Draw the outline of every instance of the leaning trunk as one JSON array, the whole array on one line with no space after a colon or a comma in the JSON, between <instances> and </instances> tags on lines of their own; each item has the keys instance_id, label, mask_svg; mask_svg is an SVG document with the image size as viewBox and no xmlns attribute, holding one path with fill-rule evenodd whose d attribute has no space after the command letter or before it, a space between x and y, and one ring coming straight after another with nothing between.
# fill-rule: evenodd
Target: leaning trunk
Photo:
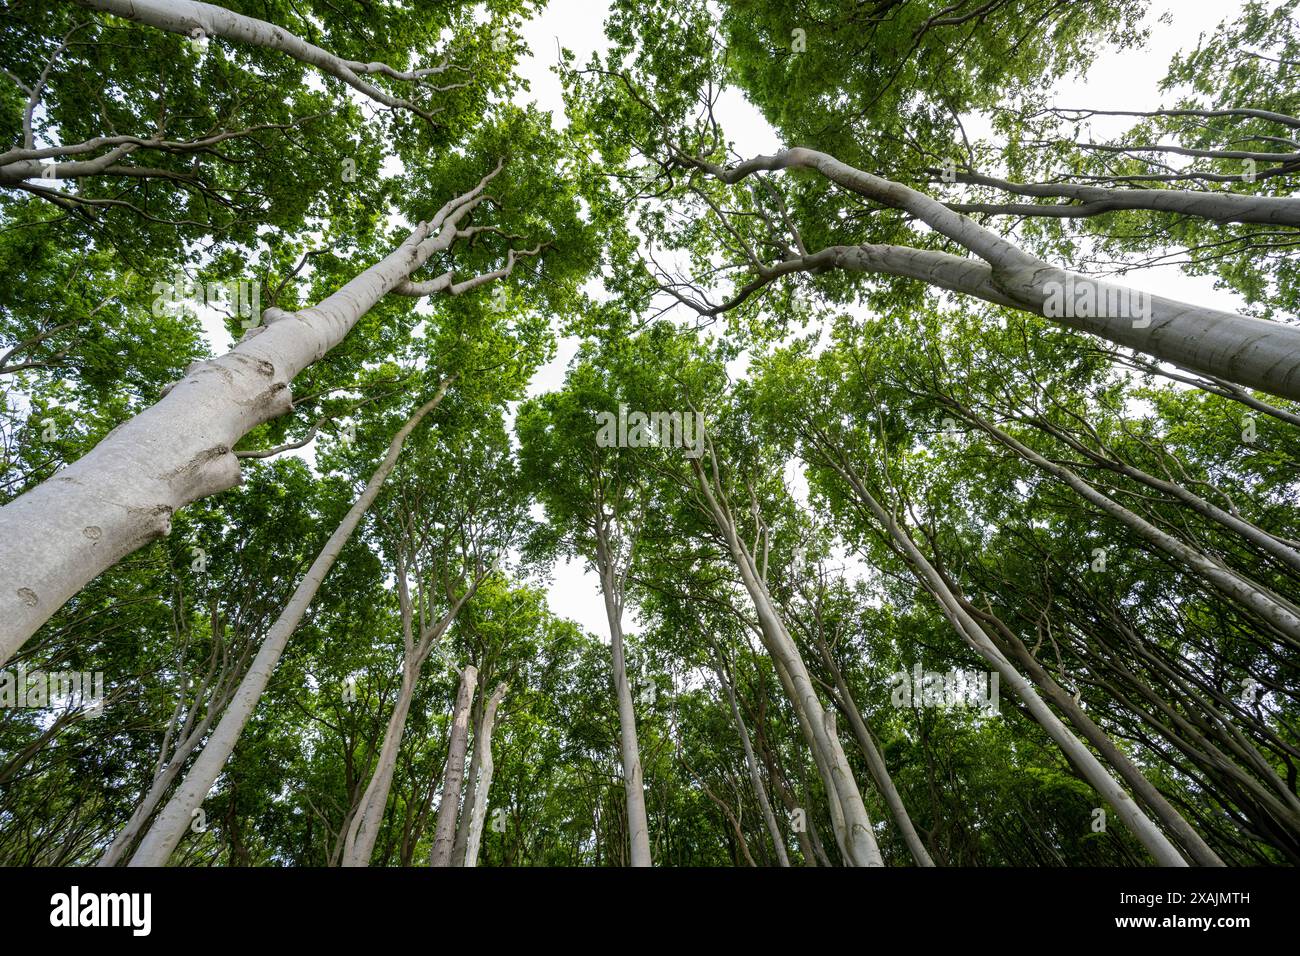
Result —
<instances>
[{"instance_id":1,"label":"leaning trunk","mask_svg":"<svg viewBox=\"0 0 1300 956\"><path fill-rule=\"evenodd\" d=\"M392 439L386 457L370 478L364 490L322 549L271 629L208 742L177 790L153 824L131 861L131 866L163 866L190 825L194 813L208 794L224 766L267 684L291 636L346 543L377 496L384 481L395 466L405 440L425 416L438 405L451 381L450 377L441 383L435 396L418 409Z\"/></svg>"},{"instance_id":2,"label":"leaning trunk","mask_svg":"<svg viewBox=\"0 0 1300 956\"><path fill-rule=\"evenodd\" d=\"M1202 866L1225 866L1223 862L1198 833L1164 797L1159 791L1061 686L1057 684L1017 636L998 621L993 625L1002 635L1005 643L1032 679L1064 714L1070 722L1116 771L1143 802L1150 808L1184 848L1195 863Z\"/></svg>"},{"instance_id":3,"label":"leaning trunk","mask_svg":"<svg viewBox=\"0 0 1300 956\"><path fill-rule=\"evenodd\" d=\"M368 866L383 818L400 747L419 670L411 661L405 661L402 682L370 781L348 829L340 865L347 867Z\"/></svg>"},{"instance_id":4,"label":"leaning trunk","mask_svg":"<svg viewBox=\"0 0 1300 956\"><path fill-rule=\"evenodd\" d=\"M165 768L155 776L149 790L137 805L126 825L119 832L96 865L102 867L116 867L129 851L137 836L154 812L179 774L188 757L202 739L216 712L212 710L187 737L185 741L172 753Z\"/></svg>"},{"instance_id":5,"label":"leaning trunk","mask_svg":"<svg viewBox=\"0 0 1300 956\"><path fill-rule=\"evenodd\" d=\"M819 648L835 680L840 704L848 717L856 739L879 791L885 800L910 852L919 867L933 867L935 863L918 835L881 754L851 694L840 669L835 663L824 643L818 638Z\"/></svg>"},{"instance_id":6,"label":"leaning trunk","mask_svg":"<svg viewBox=\"0 0 1300 956\"><path fill-rule=\"evenodd\" d=\"M759 770L749 734L738 706L733 687L720 666L717 673L727 695L733 718L738 730L745 756L748 773L767 828L771 837L780 866L789 868L790 864L787 849Z\"/></svg>"},{"instance_id":7,"label":"leaning trunk","mask_svg":"<svg viewBox=\"0 0 1300 956\"><path fill-rule=\"evenodd\" d=\"M941 612L962 638L993 666L1013 692L1025 703L1027 709L1084 777L1112 807L1120 818L1161 866L1187 866L1186 861L1164 834L1142 811L1086 746L1069 731L1023 676L997 648L982 627L967 614L936 570L921 553L910 536L870 493L853 472L834 459L827 459L847 482L858 499L887 533L911 565L919 583L938 600Z\"/></svg>"},{"instance_id":8,"label":"leaning trunk","mask_svg":"<svg viewBox=\"0 0 1300 956\"><path fill-rule=\"evenodd\" d=\"M173 514L189 503L234 487L242 478L234 447L252 428L291 411L290 384L299 373L341 343L359 319L433 255L452 246L460 220L479 202L485 182L444 206L430 222L421 223L397 249L313 307L291 314L274 308L264 313L269 324L253 329L227 354L195 365L156 403L117 427L84 456L0 509L0 665L69 599L103 571L145 545L169 533Z\"/></svg>"},{"instance_id":9,"label":"leaning trunk","mask_svg":"<svg viewBox=\"0 0 1300 956\"><path fill-rule=\"evenodd\" d=\"M786 629L750 555L741 541L728 508L719 498L699 462L693 462L697 483L707 504L713 522L725 540L730 554L755 607L761 635L780 671L784 668L789 682L787 689L796 708L806 719L806 731L815 743L813 751L827 785L832 812L842 830L837 835L847 863L852 866L883 866L883 861L862 799L838 736L833 730L833 716L823 708L796 645Z\"/></svg>"}]
</instances>

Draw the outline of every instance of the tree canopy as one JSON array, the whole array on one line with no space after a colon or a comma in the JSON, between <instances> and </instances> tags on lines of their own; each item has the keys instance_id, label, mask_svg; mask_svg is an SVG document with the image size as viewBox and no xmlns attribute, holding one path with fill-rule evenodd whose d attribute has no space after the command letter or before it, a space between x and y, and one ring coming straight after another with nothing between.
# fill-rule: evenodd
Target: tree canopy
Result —
<instances>
[{"instance_id":1,"label":"tree canopy","mask_svg":"<svg viewBox=\"0 0 1300 956\"><path fill-rule=\"evenodd\" d=\"M1171 60L1162 84L1123 105L1059 99L1110 55L1139 49L1166 25L1144 0L717 0L612 0L595 53L525 42L544 0L221 0L2 0L0 16L0 864L247 866L1247 866L1300 864L1300 119L1300 0L1243 0ZM546 103L528 78L544 60L560 92ZM780 147L746 153L756 125Z\"/></svg>"}]
</instances>

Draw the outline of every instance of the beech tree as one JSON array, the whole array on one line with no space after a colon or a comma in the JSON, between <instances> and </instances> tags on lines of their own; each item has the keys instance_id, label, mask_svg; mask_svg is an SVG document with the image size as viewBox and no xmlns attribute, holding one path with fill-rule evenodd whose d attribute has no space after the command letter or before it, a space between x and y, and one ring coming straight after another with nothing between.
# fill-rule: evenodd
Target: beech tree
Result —
<instances>
[{"instance_id":1,"label":"beech tree","mask_svg":"<svg viewBox=\"0 0 1300 956\"><path fill-rule=\"evenodd\" d=\"M558 534L569 550L591 564L598 574L609 631L614 696L618 715L632 866L652 865L635 710L628 673L623 627L629 577L636 561L640 525L646 520L647 490L631 452L599 440L591 428L593 407L618 418L626 411L612 376L603 377L591 365L579 366L566 392L531 403L521 411L519 430L525 471Z\"/></svg>"},{"instance_id":2,"label":"beech tree","mask_svg":"<svg viewBox=\"0 0 1300 956\"><path fill-rule=\"evenodd\" d=\"M1300 498L1300 276L1293 253L1300 224L1300 0L1243 0L1169 62L1165 83L1122 104L1061 99L1060 88L1165 27L1145 2L612 0L595 54L526 43L545 1L9 0L0 9L0 846L4 866L1300 866ZM561 98L530 79L550 68Z\"/></svg>"}]
</instances>

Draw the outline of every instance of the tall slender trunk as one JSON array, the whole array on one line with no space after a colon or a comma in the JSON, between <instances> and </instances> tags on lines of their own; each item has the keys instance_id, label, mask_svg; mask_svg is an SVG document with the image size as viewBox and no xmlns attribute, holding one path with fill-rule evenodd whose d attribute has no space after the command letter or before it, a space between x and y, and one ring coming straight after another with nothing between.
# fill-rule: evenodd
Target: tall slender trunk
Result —
<instances>
[{"instance_id":1,"label":"tall slender trunk","mask_svg":"<svg viewBox=\"0 0 1300 956\"><path fill-rule=\"evenodd\" d=\"M476 867L494 769L492 750L492 737L499 705L507 689L507 685L503 683L498 685L492 693L475 736L475 752L481 777L472 788L472 798L469 817L470 821L464 853L461 864L466 867Z\"/></svg>"},{"instance_id":2,"label":"tall slender trunk","mask_svg":"<svg viewBox=\"0 0 1300 956\"><path fill-rule=\"evenodd\" d=\"M620 727L620 742L630 846L630 865L634 867L650 867L652 863L648 834L648 823L634 707L627 676L622 625L622 599L604 526L598 517L597 555L604 602L611 639L612 669Z\"/></svg>"},{"instance_id":3,"label":"tall slender trunk","mask_svg":"<svg viewBox=\"0 0 1300 956\"><path fill-rule=\"evenodd\" d=\"M481 756L482 708L487 701L485 671L480 668L478 678L479 684L471 710L471 723L474 729L470 751L470 761L466 776L464 803L467 812L461 814L457 827L452 856L452 866L465 866L464 862L472 816L468 811L472 806L476 797L480 772Z\"/></svg>"},{"instance_id":4,"label":"tall slender trunk","mask_svg":"<svg viewBox=\"0 0 1300 956\"><path fill-rule=\"evenodd\" d=\"M815 743L813 752L826 779L834 819L839 816L841 831L837 835L848 863L853 866L884 866L865 806L837 734L833 733L833 715L823 708L795 643L786 629L752 558L741 541L730 509L723 499L720 485L713 487L698 460L692 460L692 468L713 522L723 537L757 612L760 631L773 658L785 670L789 680L787 689L798 712L806 718L808 731ZM715 477L718 468L709 446Z\"/></svg>"},{"instance_id":5,"label":"tall slender trunk","mask_svg":"<svg viewBox=\"0 0 1300 956\"><path fill-rule=\"evenodd\" d=\"M848 862L851 858L847 842L844 811L839 789L826 757L824 745L815 731L806 708L799 702L799 693L791 677L788 669L777 654L769 649L779 681L792 705L801 733L807 744L825 793L834 836L842 859Z\"/></svg>"},{"instance_id":6,"label":"tall slender trunk","mask_svg":"<svg viewBox=\"0 0 1300 956\"><path fill-rule=\"evenodd\" d=\"M1195 863L1202 866L1225 866L1224 862L1132 762L1060 685L1056 683L1019 638L998 618L992 622L1007 646L1032 679L1084 737L1120 775L1142 802L1151 809L1166 828L1175 837ZM989 615L980 614L971 604L957 595L966 609L975 616L987 619Z\"/></svg>"},{"instance_id":7,"label":"tall slender trunk","mask_svg":"<svg viewBox=\"0 0 1300 956\"><path fill-rule=\"evenodd\" d=\"M477 681L477 667L468 664L462 673L457 696L450 738L448 759L429 864L434 867L450 867L451 863L464 773L470 711Z\"/></svg>"},{"instance_id":8,"label":"tall slender trunk","mask_svg":"<svg viewBox=\"0 0 1300 956\"><path fill-rule=\"evenodd\" d=\"M368 866L383 818L405 726L419 673L419 666L408 660L404 664L401 686L387 725L384 737L374 770L346 832L340 865L346 867Z\"/></svg>"},{"instance_id":9,"label":"tall slender trunk","mask_svg":"<svg viewBox=\"0 0 1300 956\"><path fill-rule=\"evenodd\" d=\"M1157 527L1104 494L1071 470L1048 460L1015 438L959 403L951 403L961 414L996 440L1042 471L1056 478L1107 515L1131 530L1142 540L1171 557L1224 595L1253 612L1293 647L1300 648L1300 608L1254 581L1250 580Z\"/></svg>"},{"instance_id":10,"label":"tall slender trunk","mask_svg":"<svg viewBox=\"0 0 1300 956\"><path fill-rule=\"evenodd\" d=\"M449 248L457 237L457 226L479 202L493 171L472 190L448 202L430 221L420 223L394 251L314 306L292 314L276 309L265 310L266 324L252 330L225 355L195 364L158 402L118 426L84 456L0 509L0 665L69 599L104 570L145 545L169 533L172 515L185 505L236 486L241 478L239 461L232 449L252 428L291 411L290 384L297 375L341 343L360 318L433 255Z\"/></svg>"},{"instance_id":11,"label":"tall slender trunk","mask_svg":"<svg viewBox=\"0 0 1300 956\"><path fill-rule=\"evenodd\" d=\"M219 709L213 707L173 752L166 765L154 778L148 791L136 806L129 820L118 833L109 847L97 862L98 867L116 867L129 851L141 829L148 821L179 774L189 756L206 734Z\"/></svg>"},{"instance_id":12,"label":"tall slender trunk","mask_svg":"<svg viewBox=\"0 0 1300 956\"><path fill-rule=\"evenodd\" d=\"M429 412L438 406L455 375L442 380L434 397L420 407L393 437L386 456L369 480L366 487L321 550L268 634L209 740L172 797L156 819L131 860L131 866L164 866L191 823L193 813L207 796L235 746L290 638L313 600L321 584L397 462L405 440Z\"/></svg>"},{"instance_id":13,"label":"tall slender trunk","mask_svg":"<svg viewBox=\"0 0 1300 956\"><path fill-rule=\"evenodd\" d=\"M451 625L464 605L477 590L477 582L471 582L465 593L454 600L442 617L423 632L418 643L410 642L404 655L402 684L387 726L376 765L354 818L348 829L341 865L351 867L369 865L387 804L410 706L421 671L433 645ZM405 587L405 566L399 572L399 589L403 606L403 630L409 635L410 610Z\"/></svg>"},{"instance_id":14,"label":"tall slender trunk","mask_svg":"<svg viewBox=\"0 0 1300 956\"><path fill-rule=\"evenodd\" d=\"M984 630L961 606L938 573L916 546L911 537L871 494L853 471L828 448L824 448L827 463L839 473L859 500L905 556L921 584L935 597L944 616L963 639L995 668L1009 687L1024 703L1028 711L1152 855L1156 862L1164 866L1186 866L1187 862L1160 829L1148 818L1087 747L1069 731L1023 676L997 648Z\"/></svg>"},{"instance_id":15,"label":"tall slender trunk","mask_svg":"<svg viewBox=\"0 0 1300 956\"><path fill-rule=\"evenodd\" d=\"M835 662L824 642L819 635L817 641L820 652L836 683L837 695L836 701L847 716L861 751L879 791L885 800L911 854L918 866L934 867L934 861L918 835L881 754L854 700L840 669Z\"/></svg>"},{"instance_id":16,"label":"tall slender trunk","mask_svg":"<svg viewBox=\"0 0 1300 956\"><path fill-rule=\"evenodd\" d=\"M719 666L716 672L727 696L734 721L738 730L745 756L747 769L754 792L774 847L775 852L781 867L789 867L790 863L784 839L776 820L775 815L759 770L749 734L739 709L731 682L727 679L723 667Z\"/></svg>"}]
</instances>

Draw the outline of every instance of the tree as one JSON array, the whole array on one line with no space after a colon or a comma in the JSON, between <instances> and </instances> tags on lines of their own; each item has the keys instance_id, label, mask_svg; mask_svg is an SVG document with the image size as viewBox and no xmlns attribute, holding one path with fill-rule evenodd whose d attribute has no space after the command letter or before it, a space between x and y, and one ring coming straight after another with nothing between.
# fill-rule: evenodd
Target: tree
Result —
<instances>
[{"instance_id":1,"label":"tree","mask_svg":"<svg viewBox=\"0 0 1300 956\"><path fill-rule=\"evenodd\" d=\"M15 866L1300 866L1300 490L1300 339L1297 331L1300 0L1243 0L1121 111L1059 100L1057 84L1163 27L1139 0L879 0L613 2L597 56L557 50L558 105L532 89L526 23L543 1L12 0L0 13L0 864ZM1152 296L1154 265L1203 283L1172 297ZM575 586L600 597L591 634Z\"/></svg>"}]
</instances>

